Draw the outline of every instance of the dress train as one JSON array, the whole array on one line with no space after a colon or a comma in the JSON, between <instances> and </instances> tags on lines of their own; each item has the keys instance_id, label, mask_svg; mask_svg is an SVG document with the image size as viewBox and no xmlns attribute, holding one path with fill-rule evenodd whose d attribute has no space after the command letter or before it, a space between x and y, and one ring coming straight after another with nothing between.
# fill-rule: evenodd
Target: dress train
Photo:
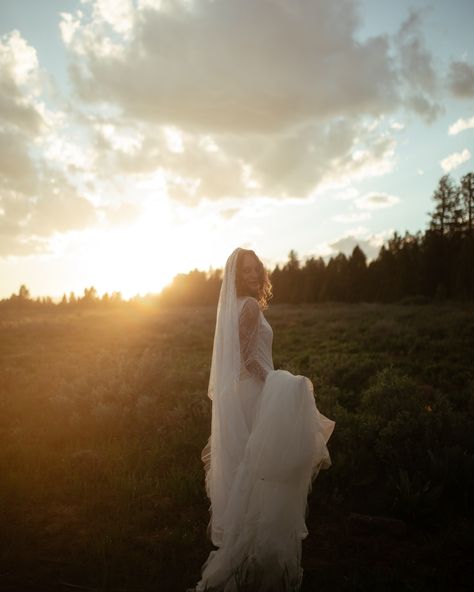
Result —
<instances>
[{"instance_id":1,"label":"dress train","mask_svg":"<svg viewBox=\"0 0 474 592\"><path fill-rule=\"evenodd\" d=\"M332 466L327 444L336 423L320 413L315 404L313 385L308 378L293 375L283 369L269 372L262 391L260 406L241 461L235 474L225 511L223 540L218 549L211 552L202 569L202 577L196 588L196 592L211 591L227 592L254 591L265 592L299 590L302 582L301 543L308 533L305 522L308 494L318 471ZM204 449L203 460L208 464L209 456Z\"/></svg>"}]
</instances>

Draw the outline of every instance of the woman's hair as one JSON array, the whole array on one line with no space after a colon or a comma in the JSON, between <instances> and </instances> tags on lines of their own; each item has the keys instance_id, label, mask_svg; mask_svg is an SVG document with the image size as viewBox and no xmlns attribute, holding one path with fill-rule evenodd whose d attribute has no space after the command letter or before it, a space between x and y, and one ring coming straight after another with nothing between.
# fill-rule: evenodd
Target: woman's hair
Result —
<instances>
[{"instance_id":1,"label":"woman's hair","mask_svg":"<svg viewBox=\"0 0 474 592\"><path fill-rule=\"evenodd\" d=\"M243 261L245 255L250 255L257 261L259 272L259 287L257 293L257 300L262 310L268 309L268 303L272 296L272 286L268 276L268 274L263 264L253 250L243 249L239 251L236 264L236 288L237 296L244 296L248 295L247 289L242 280L242 276L241 272Z\"/></svg>"}]
</instances>

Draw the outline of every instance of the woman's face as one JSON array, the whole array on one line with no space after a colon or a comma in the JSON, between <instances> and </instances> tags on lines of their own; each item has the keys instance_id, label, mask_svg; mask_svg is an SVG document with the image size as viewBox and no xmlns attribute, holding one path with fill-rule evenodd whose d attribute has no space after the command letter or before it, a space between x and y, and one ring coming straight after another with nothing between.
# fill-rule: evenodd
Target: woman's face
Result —
<instances>
[{"instance_id":1,"label":"woman's face","mask_svg":"<svg viewBox=\"0 0 474 592\"><path fill-rule=\"evenodd\" d=\"M249 254L245 254L243 257L240 275L242 283L250 294L257 294L260 286L260 268L259 263L253 255Z\"/></svg>"}]
</instances>

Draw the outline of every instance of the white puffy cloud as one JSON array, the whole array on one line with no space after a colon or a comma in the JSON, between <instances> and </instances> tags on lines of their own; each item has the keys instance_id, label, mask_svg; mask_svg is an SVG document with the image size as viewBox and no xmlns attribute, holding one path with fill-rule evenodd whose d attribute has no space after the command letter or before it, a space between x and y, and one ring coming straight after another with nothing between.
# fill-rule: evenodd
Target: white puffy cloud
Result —
<instances>
[{"instance_id":1,"label":"white puffy cloud","mask_svg":"<svg viewBox=\"0 0 474 592\"><path fill-rule=\"evenodd\" d=\"M465 130L474 128L474 117L467 119L459 118L455 123L450 126L448 131L449 135L456 135L460 133Z\"/></svg>"},{"instance_id":2,"label":"white puffy cloud","mask_svg":"<svg viewBox=\"0 0 474 592\"><path fill-rule=\"evenodd\" d=\"M121 112L93 132L97 154L95 168L101 176L163 174L169 195L186 204L197 204L200 200L263 195L274 197L307 197L322 183L345 179L360 179L389 172L394 168L394 138L371 125L374 119L398 107L397 76L386 37L374 37L362 43L355 37L359 20L353 0L331 3L319 1L223 0L216 2L138 2L132 16L124 2L120 26L109 16L110 3L94 1L72 15L62 14L62 35L71 55L71 76L78 98L92 106L107 105ZM118 144L119 136L131 141L128 150Z\"/></svg>"},{"instance_id":3,"label":"white puffy cloud","mask_svg":"<svg viewBox=\"0 0 474 592\"><path fill-rule=\"evenodd\" d=\"M471 152L467 149L465 149L461 152L453 153L441 161L440 162L441 167L445 173L448 173L456 168L471 158Z\"/></svg>"},{"instance_id":4,"label":"white puffy cloud","mask_svg":"<svg viewBox=\"0 0 474 592\"><path fill-rule=\"evenodd\" d=\"M39 92L39 79L38 64L36 52L21 36L16 30L0 38L0 113L1 117L0 124L2 128L15 129L20 133L25 133L33 136L39 133L44 123L40 105L36 99Z\"/></svg>"},{"instance_id":5,"label":"white puffy cloud","mask_svg":"<svg viewBox=\"0 0 474 592\"><path fill-rule=\"evenodd\" d=\"M79 16L82 26L74 29L70 43L71 52L85 52L85 61L77 63L72 72L78 93L85 100L110 102L120 105L126 114L150 121L209 132L277 131L308 120L323 120L333 116L364 113L378 114L395 105L396 91L387 41L381 37L371 39L362 44L353 38L358 23L353 2L346 0L337 3L295 1L291 3L262 0L221 0L217 2L163 2L159 9L147 6L135 11L133 30L128 39L122 40L120 53L104 55L103 47L107 39L117 44L111 37L110 20L104 17L96 1L92 14Z\"/></svg>"},{"instance_id":6,"label":"white puffy cloud","mask_svg":"<svg viewBox=\"0 0 474 592\"><path fill-rule=\"evenodd\" d=\"M403 106L431 123L443 109L435 100L440 86L433 59L422 36L422 12L412 12L395 35L358 39L359 15L354 0L331 3L323 1L229 0L193 2L183 0L137 1L131 11L131 1L123 0L114 12L110 0L89 0L74 14L62 14L62 34L71 56L70 73L78 98L93 107L106 105L120 111L107 122L115 138L95 129L97 156L95 168L102 176L162 174L170 196L186 204L238 196L307 197L324 183L358 180L391 172L394 168L396 143L393 136L404 127L398 123L379 125L384 116ZM130 142L129 149L117 145L118 129L126 127L125 139Z\"/></svg>"},{"instance_id":7,"label":"white puffy cloud","mask_svg":"<svg viewBox=\"0 0 474 592\"><path fill-rule=\"evenodd\" d=\"M348 231L347 233L331 242L318 245L315 249L316 254L326 258L342 253L349 257L355 247L359 246L365 254L368 260L376 259L381 247L388 237L393 234L393 229L388 229L379 233L370 233L367 228L361 226Z\"/></svg>"},{"instance_id":8,"label":"white puffy cloud","mask_svg":"<svg viewBox=\"0 0 474 592\"><path fill-rule=\"evenodd\" d=\"M356 199L355 203L357 207L363 210L372 210L381 209L393 206L400 202L400 198L396 196L381 192L370 192Z\"/></svg>"},{"instance_id":9,"label":"white puffy cloud","mask_svg":"<svg viewBox=\"0 0 474 592\"><path fill-rule=\"evenodd\" d=\"M29 193L35 191L38 182L36 169L28 151L28 143L24 137L13 129L0 129L0 188L3 190L11 190Z\"/></svg>"},{"instance_id":10,"label":"white puffy cloud","mask_svg":"<svg viewBox=\"0 0 474 592\"><path fill-rule=\"evenodd\" d=\"M391 129L392 129L396 131L401 131L405 129L405 124L404 124L400 122L394 122L390 124Z\"/></svg>"},{"instance_id":11,"label":"white puffy cloud","mask_svg":"<svg viewBox=\"0 0 474 592\"><path fill-rule=\"evenodd\" d=\"M3 191L0 206L0 223L9 229L10 249L16 232L21 250L44 248L50 235L94 223L122 224L140 214L140 190L147 185L187 206L207 202L235 203L243 198L304 199L327 187L339 186L392 172L396 161L396 139L403 125L393 119L400 116L400 107L432 122L440 112L438 74L421 32L422 13L411 13L397 34L359 39L360 14L356 0L295 0L82 0L78 12L61 14L60 31L67 51L75 97L62 105L63 112L48 112L43 103L40 70L35 50L16 31L1 40L0 49L0 187ZM360 211L339 216L339 222L367 220L371 209L393 205L397 197L373 193L353 201ZM123 192L129 187L136 187L136 203ZM222 217L232 218L234 206L223 210Z\"/></svg>"},{"instance_id":12,"label":"white puffy cloud","mask_svg":"<svg viewBox=\"0 0 474 592\"><path fill-rule=\"evenodd\" d=\"M0 256L21 255L40 252L48 248L48 239L52 234L85 227L96 220L95 208L78 190L73 182L67 179L60 166L64 163L64 151L58 146L55 152L52 148L51 138L56 137L55 125L60 123L61 117L47 109L42 100L43 93L41 72L35 49L28 44L18 31L14 31L0 39L0 250Z\"/></svg>"},{"instance_id":13,"label":"white puffy cloud","mask_svg":"<svg viewBox=\"0 0 474 592\"><path fill-rule=\"evenodd\" d=\"M73 229L85 228L96 221L96 211L90 201L81 196L75 187L61 174L54 172L49 172L48 177L42 180L40 193L31 200L28 215L24 223L24 230L36 236L48 236L56 232L60 233Z\"/></svg>"},{"instance_id":14,"label":"white puffy cloud","mask_svg":"<svg viewBox=\"0 0 474 592\"><path fill-rule=\"evenodd\" d=\"M96 0L94 7L94 14L100 19L107 23L118 33L126 35L131 29L133 25L134 13L134 5L133 0Z\"/></svg>"}]
</instances>

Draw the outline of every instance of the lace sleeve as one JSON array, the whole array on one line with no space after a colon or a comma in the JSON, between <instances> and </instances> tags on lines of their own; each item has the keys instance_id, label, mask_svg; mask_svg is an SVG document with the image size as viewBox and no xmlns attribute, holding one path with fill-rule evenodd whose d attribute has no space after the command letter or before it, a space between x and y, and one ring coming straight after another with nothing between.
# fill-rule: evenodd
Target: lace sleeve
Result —
<instances>
[{"instance_id":1,"label":"lace sleeve","mask_svg":"<svg viewBox=\"0 0 474 592\"><path fill-rule=\"evenodd\" d=\"M254 298L248 298L243 305L239 320L239 326L240 348L242 364L251 375L260 380L265 381L268 371L261 366L258 359L258 344L260 320L259 318L260 310L258 303Z\"/></svg>"}]
</instances>

